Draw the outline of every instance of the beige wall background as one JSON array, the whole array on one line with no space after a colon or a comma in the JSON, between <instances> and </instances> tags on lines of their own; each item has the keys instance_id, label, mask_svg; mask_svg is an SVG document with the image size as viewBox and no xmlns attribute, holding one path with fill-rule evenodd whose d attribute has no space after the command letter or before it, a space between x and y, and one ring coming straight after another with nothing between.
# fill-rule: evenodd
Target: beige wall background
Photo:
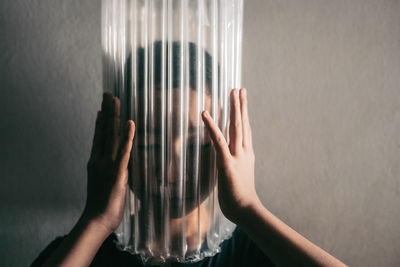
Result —
<instances>
[{"instance_id":1,"label":"beige wall background","mask_svg":"<svg viewBox=\"0 0 400 267\"><path fill-rule=\"evenodd\" d=\"M243 84L249 89L250 113L255 145L257 190L265 205L288 224L314 242L351 266L400 266L400 240L400 74L400 0L264 1L246 0L245 5L243 52ZM100 1L80 0L59 1L49 0L2 0L0 4L0 149L0 241L0 266L27 266L52 239L69 231L82 211L85 197L85 167L90 149L96 111L100 104L101 91Z\"/></svg>"}]
</instances>

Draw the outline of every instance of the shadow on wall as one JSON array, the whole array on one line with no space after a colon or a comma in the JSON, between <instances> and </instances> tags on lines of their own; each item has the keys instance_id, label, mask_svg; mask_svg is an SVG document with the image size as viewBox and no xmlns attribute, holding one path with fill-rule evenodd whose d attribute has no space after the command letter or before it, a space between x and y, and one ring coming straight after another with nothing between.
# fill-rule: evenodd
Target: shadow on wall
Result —
<instances>
[{"instance_id":1,"label":"shadow on wall","mask_svg":"<svg viewBox=\"0 0 400 267\"><path fill-rule=\"evenodd\" d=\"M2 90L0 101L0 122L4 129L0 134L2 152L0 157L2 176L0 211L3 246L0 250L1 266L24 266L29 264L47 244L57 236L68 232L76 221L84 205L86 182L86 163L89 155L96 111L100 108L101 90L100 2L95 4L91 1L81 1L67 4L61 1L27 1L16 0L0 2L0 49L0 83Z\"/></svg>"}]
</instances>

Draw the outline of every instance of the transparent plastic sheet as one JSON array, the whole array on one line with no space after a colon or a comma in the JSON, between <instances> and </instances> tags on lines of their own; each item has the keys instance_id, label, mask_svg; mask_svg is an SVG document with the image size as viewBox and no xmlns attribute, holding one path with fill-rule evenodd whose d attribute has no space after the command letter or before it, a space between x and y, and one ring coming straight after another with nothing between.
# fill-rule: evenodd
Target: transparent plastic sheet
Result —
<instances>
[{"instance_id":1,"label":"transparent plastic sheet","mask_svg":"<svg viewBox=\"0 0 400 267\"><path fill-rule=\"evenodd\" d=\"M170 262L194 262L219 252L222 241L230 237L236 226L224 217L218 204L217 172L214 151L200 115L202 110L208 110L226 137L229 116L228 95L231 88L240 88L241 70L241 49L243 0L102 0L103 89L114 93L121 101L121 124L131 118L136 124L136 130L129 168L129 187L127 195L124 217L117 231L120 248L141 256L143 262L151 264Z\"/></svg>"}]
</instances>

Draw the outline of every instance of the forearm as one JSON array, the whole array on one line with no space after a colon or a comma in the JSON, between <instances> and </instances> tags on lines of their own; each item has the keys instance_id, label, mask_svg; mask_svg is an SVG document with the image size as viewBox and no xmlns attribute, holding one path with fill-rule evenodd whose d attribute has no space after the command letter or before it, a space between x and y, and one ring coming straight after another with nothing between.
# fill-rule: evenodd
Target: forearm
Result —
<instances>
[{"instance_id":1,"label":"forearm","mask_svg":"<svg viewBox=\"0 0 400 267\"><path fill-rule=\"evenodd\" d=\"M92 221L88 221L81 217L70 233L68 235L62 242L55 252L49 258L43 266L89 266L101 245L110 233L106 228L99 223Z\"/></svg>"},{"instance_id":2,"label":"forearm","mask_svg":"<svg viewBox=\"0 0 400 267\"><path fill-rule=\"evenodd\" d=\"M248 208L240 218L237 223L251 238L268 257L278 266L346 266L346 265L305 238L287 225L265 208L261 202L257 201L255 204Z\"/></svg>"}]
</instances>

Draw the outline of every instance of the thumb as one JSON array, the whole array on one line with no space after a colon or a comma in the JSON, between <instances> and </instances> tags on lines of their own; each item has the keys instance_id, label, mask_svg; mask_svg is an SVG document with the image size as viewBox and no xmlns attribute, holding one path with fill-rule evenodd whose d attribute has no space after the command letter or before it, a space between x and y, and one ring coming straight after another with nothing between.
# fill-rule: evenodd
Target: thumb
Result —
<instances>
[{"instance_id":1,"label":"thumb","mask_svg":"<svg viewBox=\"0 0 400 267\"><path fill-rule=\"evenodd\" d=\"M128 165L132 148L134 135L135 133L135 125L133 121L132 120L128 120L126 124L126 132L124 140L121 145L120 150L118 157L117 164L118 162L118 168L117 173L118 179L122 179L127 178L126 172Z\"/></svg>"}]
</instances>

